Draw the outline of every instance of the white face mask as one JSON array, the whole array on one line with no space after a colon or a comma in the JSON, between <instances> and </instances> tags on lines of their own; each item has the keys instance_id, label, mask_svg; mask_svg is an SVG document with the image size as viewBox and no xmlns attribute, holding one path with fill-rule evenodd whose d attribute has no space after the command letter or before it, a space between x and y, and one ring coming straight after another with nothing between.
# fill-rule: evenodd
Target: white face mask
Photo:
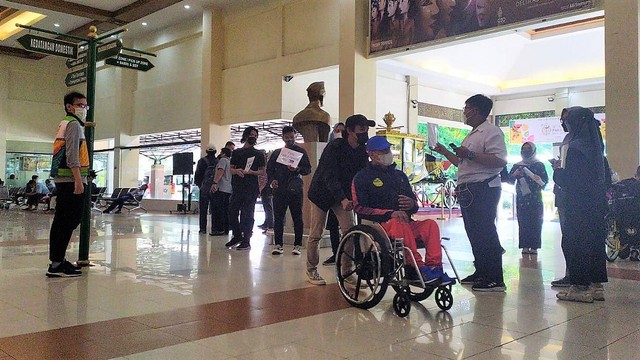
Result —
<instances>
[{"instance_id":1,"label":"white face mask","mask_svg":"<svg viewBox=\"0 0 640 360\"><path fill-rule=\"evenodd\" d=\"M335 133L334 131L334 139L338 138L342 138L342 132L339 132Z\"/></svg>"},{"instance_id":2,"label":"white face mask","mask_svg":"<svg viewBox=\"0 0 640 360\"><path fill-rule=\"evenodd\" d=\"M390 166L394 161L393 154L394 153L390 152L389 153L382 155L379 158L380 163L385 166Z\"/></svg>"},{"instance_id":3,"label":"white face mask","mask_svg":"<svg viewBox=\"0 0 640 360\"><path fill-rule=\"evenodd\" d=\"M75 115L82 121L84 121L86 118L87 114L87 110L86 108L76 107L75 111Z\"/></svg>"}]
</instances>

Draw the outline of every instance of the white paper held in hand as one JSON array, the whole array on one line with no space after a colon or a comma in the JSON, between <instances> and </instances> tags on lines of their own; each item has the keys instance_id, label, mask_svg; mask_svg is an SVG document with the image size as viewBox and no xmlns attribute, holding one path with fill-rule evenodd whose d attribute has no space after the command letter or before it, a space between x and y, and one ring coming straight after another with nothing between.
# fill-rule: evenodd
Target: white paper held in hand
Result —
<instances>
[{"instance_id":1,"label":"white paper held in hand","mask_svg":"<svg viewBox=\"0 0 640 360\"><path fill-rule=\"evenodd\" d=\"M523 170L526 175L537 183L538 185L542 186L546 185L545 184L540 177L541 176L536 175L532 172L526 167L524 167Z\"/></svg>"},{"instance_id":2,"label":"white paper held in hand","mask_svg":"<svg viewBox=\"0 0 640 360\"><path fill-rule=\"evenodd\" d=\"M255 159L255 156L248 158L244 169L244 172L246 172L250 170L253 163Z\"/></svg>"},{"instance_id":3,"label":"white paper held in hand","mask_svg":"<svg viewBox=\"0 0 640 360\"><path fill-rule=\"evenodd\" d=\"M282 148L279 155L276 160L276 162L289 166L293 168L297 168L301 160L303 153L299 152L286 148Z\"/></svg>"}]
</instances>

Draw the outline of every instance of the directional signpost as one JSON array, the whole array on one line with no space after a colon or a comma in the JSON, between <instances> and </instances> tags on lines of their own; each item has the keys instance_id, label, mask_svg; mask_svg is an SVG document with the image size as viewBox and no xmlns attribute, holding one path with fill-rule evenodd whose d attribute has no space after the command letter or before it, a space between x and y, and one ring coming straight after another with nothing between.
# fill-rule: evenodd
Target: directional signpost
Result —
<instances>
[{"instance_id":1,"label":"directional signpost","mask_svg":"<svg viewBox=\"0 0 640 360\"><path fill-rule=\"evenodd\" d=\"M25 34L17 40L25 49L30 51L75 59L78 53L78 46L74 43L53 39L43 37L30 34Z\"/></svg>"},{"instance_id":2,"label":"directional signpost","mask_svg":"<svg viewBox=\"0 0 640 360\"><path fill-rule=\"evenodd\" d=\"M85 124L85 137L89 153L90 167L93 167L94 117L95 110L96 62L107 59L107 64L113 60L118 63L113 65L139 70L146 71L154 67L149 61L143 58L127 55L119 55L121 50L155 57L155 54L133 49L124 48L122 42L118 39L102 43L107 39L125 31L124 29L100 36L98 36L96 26L90 26L87 38L64 34L24 25L17 24L18 27L74 40L87 45L87 50L78 54L78 44L29 34L19 37L18 41L26 50L68 58L66 66L70 69L86 64L85 68L70 72L65 79L65 85L72 86L87 82L87 101L90 106ZM80 229L80 240L78 265L89 266L90 220L90 187L86 187L83 208L83 214ZM115 55L117 59L109 59Z\"/></svg>"},{"instance_id":3,"label":"directional signpost","mask_svg":"<svg viewBox=\"0 0 640 360\"><path fill-rule=\"evenodd\" d=\"M153 68L154 66L149 60L144 58L127 55L120 54L115 57L104 60L106 64L121 67L143 71L145 72Z\"/></svg>"}]
</instances>

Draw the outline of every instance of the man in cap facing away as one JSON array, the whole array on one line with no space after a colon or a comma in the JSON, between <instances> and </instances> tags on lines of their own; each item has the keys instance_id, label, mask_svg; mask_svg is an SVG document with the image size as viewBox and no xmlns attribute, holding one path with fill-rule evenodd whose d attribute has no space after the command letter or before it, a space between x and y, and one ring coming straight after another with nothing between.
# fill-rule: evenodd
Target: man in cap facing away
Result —
<instances>
[{"instance_id":1,"label":"man in cap facing away","mask_svg":"<svg viewBox=\"0 0 640 360\"><path fill-rule=\"evenodd\" d=\"M198 161L194 177L194 182L198 187L200 191L199 196L199 234L206 234L207 230L208 216L211 199L210 190L218 161L216 157L216 153L217 151L215 145L209 144L206 149L206 155Z\"/></svg>"}]
</instances>

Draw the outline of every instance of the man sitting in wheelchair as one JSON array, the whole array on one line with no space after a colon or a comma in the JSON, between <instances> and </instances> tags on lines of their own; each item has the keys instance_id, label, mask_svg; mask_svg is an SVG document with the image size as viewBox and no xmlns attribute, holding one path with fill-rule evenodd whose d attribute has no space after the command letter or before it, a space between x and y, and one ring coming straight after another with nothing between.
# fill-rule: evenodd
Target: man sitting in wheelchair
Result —
<instances>
[{"instance_id":1,"label":"man sitting in wheelchair","mask_svg":"<svg viewBox=\"0 0 640 360\"><path fill-rule=\"evenodd\" d=\"M409 249L415 259L425 284L438 285L446 285L456 283L443 270L439 228L436 222L432 220L413 221L410 216L418 211L417 200L406 175L395 167L389 143L384 136L374 136L367 141L367 151L371 161L368 166L357 173L352 183L352 190L354 209L360 218L380 223L390 237L396 239L403 238L405 247ZM416 240L419 239L425 244L426 252L426 263L417 249Z\"/></svg>"}]
</instances>

